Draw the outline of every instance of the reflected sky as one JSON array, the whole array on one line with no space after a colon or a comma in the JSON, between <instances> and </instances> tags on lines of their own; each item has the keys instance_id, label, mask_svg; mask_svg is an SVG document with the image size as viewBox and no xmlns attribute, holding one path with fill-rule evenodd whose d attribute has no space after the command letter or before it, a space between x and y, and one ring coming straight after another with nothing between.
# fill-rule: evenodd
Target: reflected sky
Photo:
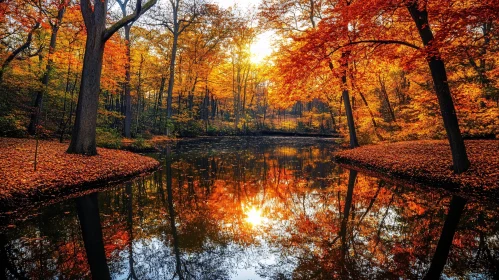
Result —
<instances>
[{"instance_id":1,"label":"reflected sky","mask_svg":"<svg viewBox=\"0 0 499 280\"><path fill-rule=\"evenodd\" d=\"M15 222L16 227L3 229L0 235L0 271L9 279L91 278L92 274L105 273L106 266L112 279L414 279L422 279L431 271L450 279L474 278L493 279L498 277L499 251L497 206L462 199L440 190L421 190L415 187L390 184L382 180L344 169L333 162L332 153L337 146L331 140L302 138L231 138L181 143L165 148L163 152L153 155L162 162L162 169L152 174L93 195L65 201L33 211L23 220ZM89 234L97 238L84 239L81 232ZM93 211L91 205L98 205L98 211ZM444 260L443 267L437 260Z\"/></svg>"}]
</instances>

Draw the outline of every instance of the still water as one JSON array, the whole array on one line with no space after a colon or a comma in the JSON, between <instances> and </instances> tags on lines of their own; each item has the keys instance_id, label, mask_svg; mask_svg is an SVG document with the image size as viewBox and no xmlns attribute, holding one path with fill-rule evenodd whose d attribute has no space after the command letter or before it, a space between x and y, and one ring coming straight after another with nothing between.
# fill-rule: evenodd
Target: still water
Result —
<instances>
[{"instance_id":1,"label":"still water","mask_svg":"<svg viewBox=\"0 0 499 280\"><path fill-rule=\"evenodd\" d=\"M162 162L162 169L150 175L92 194L35 209L0 230L0 279L88 279L153 279L423 279L438 279L439 275L444 279L497 279L499 275L499 226L497 205L464 199L442 191L394 184L343 168L333 162L332 153L337 147L333 140L317 140L306 138L232 138L177 144L166 147L162 153L150 154Z\"/></svg>"}]
</instances>

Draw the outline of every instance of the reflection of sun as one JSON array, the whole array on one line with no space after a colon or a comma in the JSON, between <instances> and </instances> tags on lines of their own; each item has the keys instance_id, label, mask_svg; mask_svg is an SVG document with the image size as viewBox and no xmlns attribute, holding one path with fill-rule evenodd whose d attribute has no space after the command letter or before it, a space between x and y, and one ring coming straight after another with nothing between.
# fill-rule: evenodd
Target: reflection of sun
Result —
<instances>
[{"instance_id":1,"label":"reflection of sun","mask_svg":"<svg viewBox=\"0 0 499 280\"><path fill-rule=\"evenodd\" d=\"M247 218L246 216L246 221L252 225L255 226L262 224L263 219L262 215L262 211L259 209L255 209L257 208L253 207L248 211L246 212Z\"/></svg>"}]
</instances>

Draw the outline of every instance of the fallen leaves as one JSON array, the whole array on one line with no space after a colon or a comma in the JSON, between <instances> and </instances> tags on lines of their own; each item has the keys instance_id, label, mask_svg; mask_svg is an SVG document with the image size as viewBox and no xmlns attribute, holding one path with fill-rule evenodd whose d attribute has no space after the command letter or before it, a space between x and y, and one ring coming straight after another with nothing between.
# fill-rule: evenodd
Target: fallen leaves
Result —
<instances>
[{"instance_id":1,"label":"fallen leaves","mask_svg":"<svg viewBox=\"0 0 499 280\"><path fill-rule=\"evenodd\" d=\"M98 148L98 155L90 157L82 155L66 154L67 144L50 141L39 141L37 172L33 169L35 146L35 140L6 138L0 138L0 180L2 184L0 188L0 202L15 199L19 197L25 198L35 195L57 193L58 190L79 186L91 185L133 176L153 169L159 166L159 162L152 158L125 151Z\"/></svg>"},{"instance_id":2,"label":"fallen leaves","mask_svg":"<svg viewBox=\"0 0 499 280\"><path fill-rule=\"evenodd\" d=\"M471 165L469 170L461 174L454 174L452 167L452 159L449 145L447 141L428 140L430 141L412 141L374 145L336 152L335 157L339 163L346 163L402 178L411 180L428 185L460 190L472 194L488 195L492 194L496 195L499 191L499 140L469 140L465 142Z\"/></svg>"}]
</instances>

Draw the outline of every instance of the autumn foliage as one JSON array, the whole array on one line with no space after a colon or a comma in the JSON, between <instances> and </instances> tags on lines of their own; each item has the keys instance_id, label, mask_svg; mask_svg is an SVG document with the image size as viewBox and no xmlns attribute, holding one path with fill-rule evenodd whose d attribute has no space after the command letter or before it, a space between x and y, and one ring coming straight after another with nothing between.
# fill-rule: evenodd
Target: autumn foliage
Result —
<instances>
[{"instance_id":1,"label":"autumn foliage","mask_svg":"<svg viewBox=\"0 0 499 280\"><path fill-rule=\"evenodd\" d=\"M446 136L435 94L434 81L427 62L434 59L444 62L447 75L447 83L454 101L462 134L466 137L492 137L498 134L498 119L497 54L497 26L498 22L497 5L494 1L344 1L293 1L265 0L260 9L261 15L268 27L291 39L281 41L272 77L270 91L286 100L309 102L317 99L328 104L332 119L337 118L336 125L342 131L347 130L343 115L341 90L349 89L360 143L369 143L387 140L409 140L435 138L442 138ZM429 23L422 26L422 30L431 30L434 38L429 42L422 42L410 12L411 6L428 17ZM343 85L340 78L342 71L347 71L347 82Z\"/></svg>"},{"instance_id":2,"label":"autumn foliage","mask_svg":"<svg viewBox=\"0 0 499 280\"><path fill-rule=\"evenodd\" d=\"M422 189L376 178L344 169L333 161L334 141L319 140L303 142L298 140L262 138L252 139L225 139L213 142L197 141L172 147L171 157L163 157L163 170L99 193L99 206L105 255L113 277L135 272L138 279L174 278L177 256L183 271L194 279L236 279L238 271L257 271L263 278L278 279L325 279L422 279L429 266L447 217L451 196L449 192L441 189ZM38 210L35 216L18 223L8 232L6 248L10 249L9 262L30 278L89 278L89 270L73 199ZM499 247L496 237L499 223L496 204L485 204L482 200L470 199L461 218L444 272L445 276L468 279L480 273L487 279L494 279L496 254ZM49 266L39 260L53 260Z\"/></svg>"},{"instance_id":3,"label":"autumn foliage","mask_svg":"<svg viewBox=\"0 0 499 280\"><path fill-rule=\"evenodd\" d=\"M471 168L463 174L457 175L453 173L450 152L445 142L433 140L434 141L413 141L366 146L350 150L340 151L335 154L337 161L359 168L364 168L383 174L393 177L397 177L415 182L423 183L428 186L445 188L461 192L464 196L487 197L496 197L499 189L499 156L497 152L499 148L499 141L491 140L469 140L465 142L471 160Z\"/></svg>"},{"instance_id":4,"label":"autumn foliage","mask_svg":"<svg viewBox=\"0 0 499 280\"><path fill-rule=\"evenodd\" d=\"M111 150L102 148L98 149L99 155L94 157L66 154L67 144L50 141L40 141L38 149L37 170L34 172L34 160L36 144L35 140L0 138L0 178L2 178L2 187L0 191L0 200L7 205L11 199L28 199L39 195L48 196L62 192L69 188L73 189L84 186L88 188L99 183L101 184L113 181L119 181L156 168L159 164L155 159L125 151Z\"/></svg>"}]
</instances>

